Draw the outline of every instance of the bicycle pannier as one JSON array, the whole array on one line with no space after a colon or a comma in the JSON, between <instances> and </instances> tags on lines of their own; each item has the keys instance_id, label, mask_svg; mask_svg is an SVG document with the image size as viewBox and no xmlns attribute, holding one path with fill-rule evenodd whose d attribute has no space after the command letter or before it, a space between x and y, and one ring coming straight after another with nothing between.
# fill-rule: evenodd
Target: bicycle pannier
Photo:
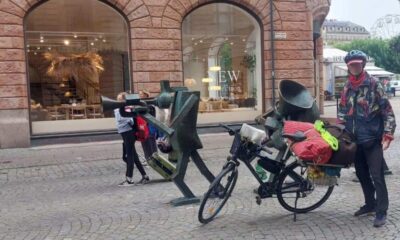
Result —
<instances>
[{"instance_id":1,"label":"bicycle pannier","mask_svg":"<svg viewBox=\"0 0 400 240\"><path fill-rule=\"evenodd\" d=\"M339 140L339 147L338 151L334 151L331 158L329 164L342 165L347 167L354 163L357 147L355 142L355 138L353 134L345 129L344 125L336 124L329 124L325 123L325 127L328 132Z\"/></svg>"}]
</instances>

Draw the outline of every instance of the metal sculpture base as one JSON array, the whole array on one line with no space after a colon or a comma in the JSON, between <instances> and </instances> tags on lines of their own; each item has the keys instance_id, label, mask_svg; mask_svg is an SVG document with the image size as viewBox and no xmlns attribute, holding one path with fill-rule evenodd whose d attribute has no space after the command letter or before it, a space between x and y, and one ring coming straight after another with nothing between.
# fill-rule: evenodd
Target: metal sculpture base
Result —
<instances>
[{"instance_id":1,"label":"metal sculpture base","mask_svg":"<svg viewBox=\"0 0 400 240\"><path fill-rule=\"evenodd\" d=\"M173 180L176 185L181 192L185 196L171 201L172 206L180 206L190 204L199 203L201 198L196 197L184 181L185 176L187 167L189 161L189 157L190 157L201 173L211 184L215 177L213 175L206 166L204 162L200 156L197 150L195 150L190 154L185 152L181 155L181 159L177 161L180 162L179 168L180 168Z\"/></svg>"},{"instance_id":2,"label":"metal sculpture base","mask_svg":"<svg viewBox=\"0 0 400 240\"><path fill-rule=\"evenodd\" d=\"M170 204L175 207L177 207L192 204L196 204L200 203L200 198L196 197L180 197L182 198L178 198L171 201Z\"/></svg>"}]
</instances>

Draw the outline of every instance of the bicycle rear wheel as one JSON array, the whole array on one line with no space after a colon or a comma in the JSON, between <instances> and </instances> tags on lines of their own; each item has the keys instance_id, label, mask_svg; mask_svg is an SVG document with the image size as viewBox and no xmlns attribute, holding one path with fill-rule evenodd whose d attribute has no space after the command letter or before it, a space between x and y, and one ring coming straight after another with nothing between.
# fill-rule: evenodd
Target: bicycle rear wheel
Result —
<instances>
[{"instance_id":1,"label":"bicycle rear wheel","mask_svg":"<svg viewBox=\"0 0 400 240\"><path fill-rule=\"evenodd\" d=\"M203 198L199 209L198 218L200 222L205 224L213 220L213 219L221 210L231 195L236 183L238 175L237 169L235 163L229 162L211 184L210 188L205 194Z\"/></svg>"},{"instance_id":2,"label":"bicycle rear wheel","mask_svg":"<svg viewBox=\"0 0 400 240\"><path fill-rule=\"evenodd\" d=\"M308 167L303 167L296 163L293 164L293 165L284 170L279 179L277 190L277 197L282 207L289 211L296 213L305 213L313 210L319 207L328 199L331 194L333 190L334 186L330 186L318 185L311 181L307 179L307 173Z\"/></svg>"}]
</instances>

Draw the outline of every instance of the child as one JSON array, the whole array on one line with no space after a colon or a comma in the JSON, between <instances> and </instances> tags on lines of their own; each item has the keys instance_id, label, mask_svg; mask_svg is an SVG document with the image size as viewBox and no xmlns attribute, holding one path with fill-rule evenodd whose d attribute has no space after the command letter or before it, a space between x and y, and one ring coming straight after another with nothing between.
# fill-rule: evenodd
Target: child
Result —
<instances>
[{"instance_id":1,"label":"child","mask_svg":"<svg viewBox=\"0 0 400 240\"><path fill-rule=\"evenodd\" d=\"M143 178L139 181L139 184L144 184L148 182L149 178L146 173L142 165L139 160L135 147L135 140L136 142L134 124L132 118L127 118L120 116L120 109L115 109L114 112L118 133L122 135L123 141L123 159L127 166L126 173L126 180L118 185L121 186L134 186L133 178L132 180L133 175L134 163L137 167ZM117 99L119 101L124 101L125 99L126 93L122 93L118 94Z\"/></svg>"}]
</instances>

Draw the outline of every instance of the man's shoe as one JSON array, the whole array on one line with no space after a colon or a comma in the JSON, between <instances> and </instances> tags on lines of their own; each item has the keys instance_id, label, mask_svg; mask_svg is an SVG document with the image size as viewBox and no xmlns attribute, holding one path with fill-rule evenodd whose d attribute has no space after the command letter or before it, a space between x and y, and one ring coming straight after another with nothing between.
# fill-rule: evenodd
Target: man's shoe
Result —
<instances>
[{"instance_id":1,"label":"man's shoe","mask_svg":"<svg viewBox=\"0 0 400 240\"><path fill-rule=\"evenodd\" d=\"M386 214L376 214L376 216L374 220L373 226L376 227L380 227L386 224Z\"/></svg>"},{"instance_id":2,"label":"man's shoe","mask_svg":"<svg viewBox=\"0 0 400 240\"><path fill-rule=\"evenodd\" d=\"M369 215L375 213L375 208L372 208L366 205L362 206L359 210L354 213L354 216L359 217L357 216L361 216L367 214Z\"/></svg>"},{"instance_id":3,"label":"man's shoe","mask_svg":"<svg viewBox=\"0 0 400 240\"><path fill-rule=\"evenodd\" d=\"M124 181L117 186L134 186L134 182L132 181L126 180Z\"/></svg>"}]
</instances>

